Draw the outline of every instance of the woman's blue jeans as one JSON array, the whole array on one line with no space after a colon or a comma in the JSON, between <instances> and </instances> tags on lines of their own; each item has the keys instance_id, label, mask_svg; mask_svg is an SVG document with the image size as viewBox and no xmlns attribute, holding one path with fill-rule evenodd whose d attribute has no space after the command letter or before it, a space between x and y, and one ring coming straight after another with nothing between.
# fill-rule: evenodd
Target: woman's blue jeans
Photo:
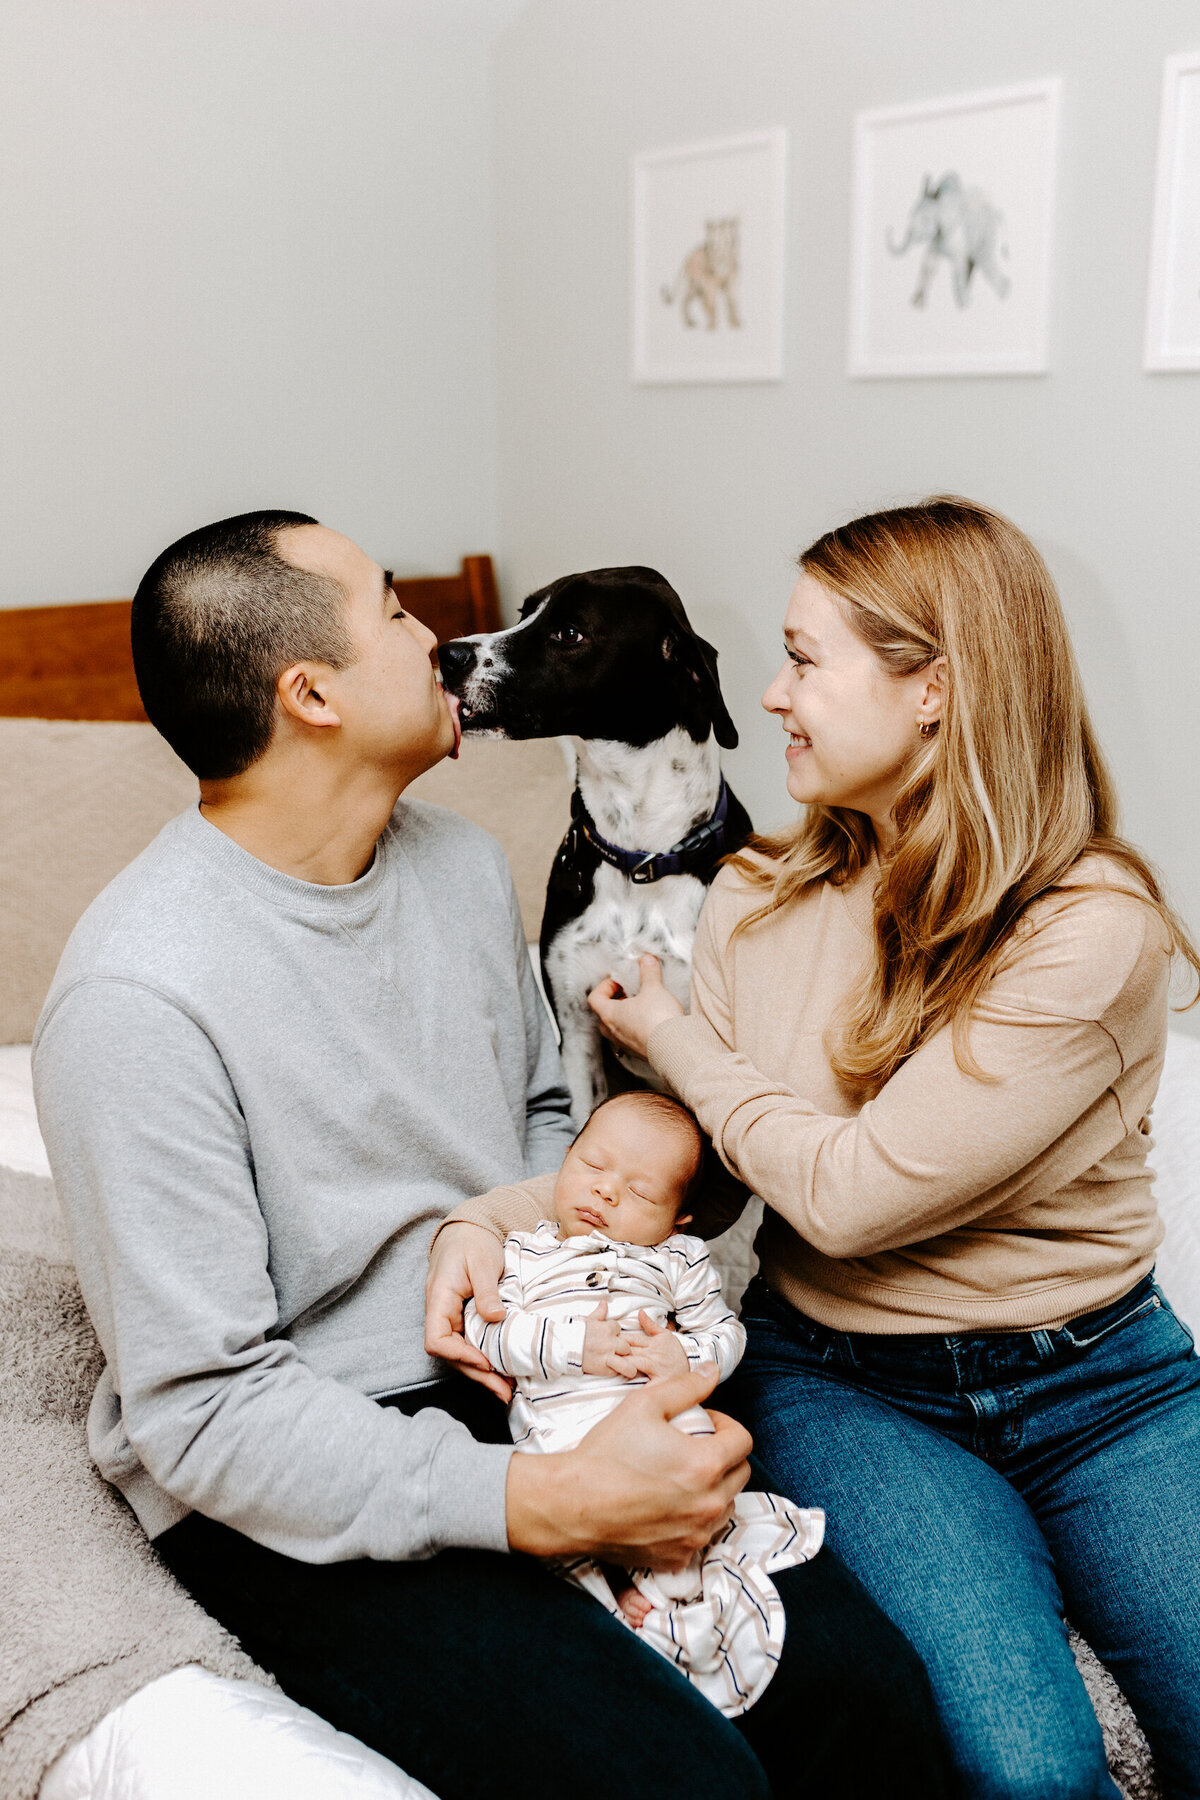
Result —
<instances>
[{"instance_id":1,"label":"woman's blue jeans","mask_svg":"<svg viewBox=\"0 0 1200 1800\"><path fill-rule=\"evenodd\" d=\"M1067 1642L1063 1611L1118 1679L1151 1743L1164 1790L1175 1800L1200 1798L1200 1367L1190 1334L1148 1276L1120 1300L1056 1330L958 1336L849 1334L825 1329L755 1282L742 1305L750 1345L720 1402L748 1424L773 1485L799 1503L827 1509L829 1542L924 1658L965 1790L977 1800L1115 1800L1097 1723Z\"/></svg>"}]
</instances>

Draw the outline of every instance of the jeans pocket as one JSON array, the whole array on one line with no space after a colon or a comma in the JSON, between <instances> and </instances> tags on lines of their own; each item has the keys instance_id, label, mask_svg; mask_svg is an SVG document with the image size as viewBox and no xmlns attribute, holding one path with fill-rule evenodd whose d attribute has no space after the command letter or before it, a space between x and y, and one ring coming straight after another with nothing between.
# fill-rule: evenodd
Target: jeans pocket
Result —
<instances>
[{"instance_id":1,"label":"jeans pocket","mask_svg":"<svg viewBox=\"0 0 1200 1800\"><path fill-rule=\"evenodd\" d=\"M1178 1330L1185 1339L1190 1349L1195 1351L1195 1334L1190 1326L1175 1310L1168 1296L1156 1284L1156 1293L1160 1300L1162 1313Z\"/></svg>"},{"instance_id":2,"label":"jeans pocket","mask_svg":"<svg viewBox=\"0 0 1200 1800\"><path fill-rule=\"evenodd\" d=\"M1156 1291L1116 1317L1094 1320L1090 1326L1087 1317L1074 1323L1085 1326L1084 1333L1080 1334L1071 1323L1062 1327L1059 1335L1077 1349L1088 1349L1141 1317L1164 1309L1164 1299Z\"/></svg>"}]
</instances>

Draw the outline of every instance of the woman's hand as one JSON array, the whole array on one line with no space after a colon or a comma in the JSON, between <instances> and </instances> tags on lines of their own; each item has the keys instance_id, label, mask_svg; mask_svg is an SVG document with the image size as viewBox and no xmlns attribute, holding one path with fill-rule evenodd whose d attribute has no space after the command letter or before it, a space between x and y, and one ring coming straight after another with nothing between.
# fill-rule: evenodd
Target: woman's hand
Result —
<instances>
[{"instance_id":1,"label":"woman's hand","mask_svg":"<svg viewBox=\"0 0 1200 1800\"><path fill-rule=\"evenodd\" d=\"M427 1277L425 1343L426 1352L456 1366L461 1373L480 1383L506 1404L511 1400L513 1383L493 1370L485 1355L462 1336L465 1300L473 1297L479 1313L488 1324L502 1321L506 1313L497 1288L504 1265L504 1249L487 1228L463 1221L443 1228L433 1245Z\"/></svg>"},{"instance_id":2,"label":"woman's hand","mask_svg":"<svg viewBox=\"0 0 1200 1800\"><path fill-rule=\"evenodd\" d=\"M657 957L647 954L639 958L640 988L636 996L627 997L619 983L610 976L588 994L588 1005L598 1018L603 1035L619 1048L645 1059L649 1037L658 1025L670 1019L683 1016L684 1009L663 985L661 965Z\"/></svg>"}]
</instances>

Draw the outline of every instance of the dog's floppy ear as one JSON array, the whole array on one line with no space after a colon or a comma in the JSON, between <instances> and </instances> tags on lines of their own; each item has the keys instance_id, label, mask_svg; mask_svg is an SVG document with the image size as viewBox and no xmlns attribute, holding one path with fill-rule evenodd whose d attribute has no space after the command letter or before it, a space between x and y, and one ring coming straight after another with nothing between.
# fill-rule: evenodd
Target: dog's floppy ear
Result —
<instances>
[{"instance_id":1,"label":"dog's floppy ear","mask_svg":"<svg viewBox=\"0 0 1200 1800\"><path fill-rule=\"evenodd\" d=\"M738 733L723 699L717 671L718 654L713 646L693 632L690 627L681 632L670 632L664 644L665 655L685 668L697 688L705 714L710 720L718 743L722 748L731 749L738 745Z\"/></svg>"},{"instance_id":2,"label":"dog's floppy ear","mask_svg":"<svg viewBox=\"0 0 1200 1800\"><path fill-rule=\"evenodd\" d=\"M650 590L665 608L671 622L663 646L664 657L684 667L695 686L701 707L722 748L735 748L738 742L738 734L722 697L717 669L718 654L715 648L693 631L679 595L660 573L653 569L638 567L618 572Z\"/></svg>"}]
</instances>

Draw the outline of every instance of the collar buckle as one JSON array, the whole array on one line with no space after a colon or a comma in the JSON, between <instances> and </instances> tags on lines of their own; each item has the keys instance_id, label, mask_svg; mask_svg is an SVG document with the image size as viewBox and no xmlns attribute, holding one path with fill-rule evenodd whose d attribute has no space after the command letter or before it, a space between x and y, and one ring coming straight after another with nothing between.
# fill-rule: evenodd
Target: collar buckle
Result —
<instances>
[{"instance_id":1,"label":"collar buckle","mask_svg":"<svg viewBox=\"0 0 1200 1800\"><path fill-rule=\"evenodd\" d=\"M559 854L569 861L572 852L577 850L580 838L590 843L602 859L623 873L635 884L646 885L670 875L689 872L689 864L702 853L707 857L717 852L724 838L730 796L722 776L715 809L711 816L697 825L667 851L644 853L615 846L601 836L587 811L577 786L572 793L572 824Z\"/></svg>"}]
</instances>

